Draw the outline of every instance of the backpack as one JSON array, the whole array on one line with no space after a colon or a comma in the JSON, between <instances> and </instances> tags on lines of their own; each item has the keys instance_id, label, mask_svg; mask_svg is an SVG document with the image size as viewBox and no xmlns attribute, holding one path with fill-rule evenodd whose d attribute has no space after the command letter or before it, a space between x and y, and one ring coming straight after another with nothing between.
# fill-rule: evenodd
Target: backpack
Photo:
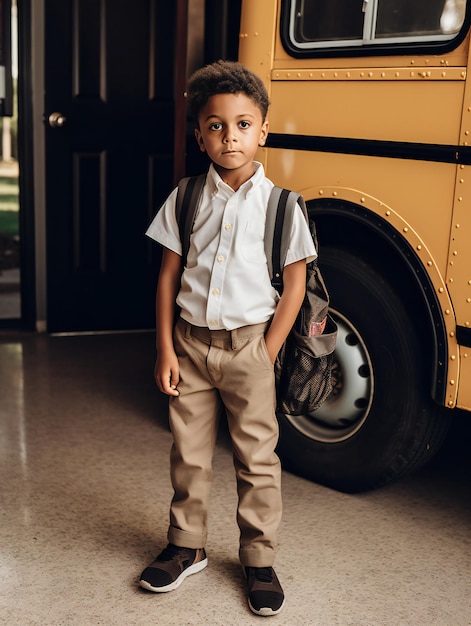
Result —
<instances>
[{"instance_id":1,"label":"backpack","mask_svg":"<svg viewBox=\"0 0 471 626\"><path fill-rule=\"evenodd\" d=\"M306 265L306 294L295 322L275 361L275 374L278 410L288 415L305 415L316 411L332 391L332 364L337 335L336 324L328 312L329 296L316 259ZM268 202L264 241L265 251L272 285L281 296L283 288L283 268L288 248L292 222L296 204L300 205L308 224L317 251L317 236L314 222L309 218L304 199L295 192L275 186L272 191ZM205 174L182 179L179 183L175 209L182 247L182 269L185 265L190 243L190 238L201 194L206 178Z\"/></svg>"}]
</instances>

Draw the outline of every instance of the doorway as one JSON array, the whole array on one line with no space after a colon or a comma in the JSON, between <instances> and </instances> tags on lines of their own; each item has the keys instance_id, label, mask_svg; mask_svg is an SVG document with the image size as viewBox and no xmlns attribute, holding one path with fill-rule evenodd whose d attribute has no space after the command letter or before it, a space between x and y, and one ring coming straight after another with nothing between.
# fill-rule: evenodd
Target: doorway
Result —
<instances>
[{"instance_id":1,"label":"doorway","mask_svg":"<svg viewBox=\"0 0 471 626\"><path fill-rule=\"evenodd\" d=\"M0 22L2 29L0 47L0 61L5 70L5 97L8 90L12 90L11 101L5 106L0 119L0 285L0 323L5 324L19 322L21 315L20 227L19 176L18 151L18 26L16 0L12 0L11 7L5 2L1 3L2 18ZM11 71L10 85L8 83L10 67Z\"/></svg>"}]
</instances>

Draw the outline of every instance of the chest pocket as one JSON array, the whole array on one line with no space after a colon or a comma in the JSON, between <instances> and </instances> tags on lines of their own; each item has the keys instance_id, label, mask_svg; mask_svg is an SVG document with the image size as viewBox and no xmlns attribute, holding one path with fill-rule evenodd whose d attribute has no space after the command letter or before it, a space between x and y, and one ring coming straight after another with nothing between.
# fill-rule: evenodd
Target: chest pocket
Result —
<instances>
[{"instance_id":1,"label":"chest pocket","mask_svg":"<svg viewBox=\"0 0 471 626\"><path fill-rule=\"evenodd\" d=\"M249 221L245 225L242 239L241 252L244 259L250 262L262 265L266 265L266 258L264 246L264 224L255 224Z\"/></svg>"}]
</instances>

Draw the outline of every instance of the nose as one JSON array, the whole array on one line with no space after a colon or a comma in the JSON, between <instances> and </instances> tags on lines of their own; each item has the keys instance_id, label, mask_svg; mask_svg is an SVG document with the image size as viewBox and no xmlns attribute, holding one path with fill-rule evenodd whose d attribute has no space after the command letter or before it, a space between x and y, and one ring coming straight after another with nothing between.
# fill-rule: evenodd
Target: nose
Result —
<instances>
[{"instance_id":1,"label":"nose","mask_svg":"<svg viewBox=\"0 0 471 626\"><path fill-rule=\"evenodd\" d=\"M224 143L228 144L234 141L237 141L236 132L231 128L227 128L223 140Z\"/></svg>"}]
</instances>

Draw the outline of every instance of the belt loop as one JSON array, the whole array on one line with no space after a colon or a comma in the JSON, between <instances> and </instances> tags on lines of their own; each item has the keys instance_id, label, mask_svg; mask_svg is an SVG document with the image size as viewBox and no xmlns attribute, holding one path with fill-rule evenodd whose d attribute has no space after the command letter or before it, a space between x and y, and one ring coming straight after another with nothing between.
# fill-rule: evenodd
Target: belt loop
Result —
<instances>
[{"instance_id":1,"label":"belt loop","mask_svg":"<svg viewBox=\"0 0 471 626\"><path fill-rule=\"evenodd\" d=\"M237 329L234 329L230 331L231 340L231 344L232 350L236 350L237 348Z\"/></svg>"},{"instance_id":2,"label":"belt loop","mask_svg":"<svg viewBox=\"0 0 471 626\"><path fill-rule=\"evenodd\" d=\"M186 340L190 339L191 335L191 325L187 322L184 320L183 320L185 327L185 338Z\"/></svg>"}]
</instances>

